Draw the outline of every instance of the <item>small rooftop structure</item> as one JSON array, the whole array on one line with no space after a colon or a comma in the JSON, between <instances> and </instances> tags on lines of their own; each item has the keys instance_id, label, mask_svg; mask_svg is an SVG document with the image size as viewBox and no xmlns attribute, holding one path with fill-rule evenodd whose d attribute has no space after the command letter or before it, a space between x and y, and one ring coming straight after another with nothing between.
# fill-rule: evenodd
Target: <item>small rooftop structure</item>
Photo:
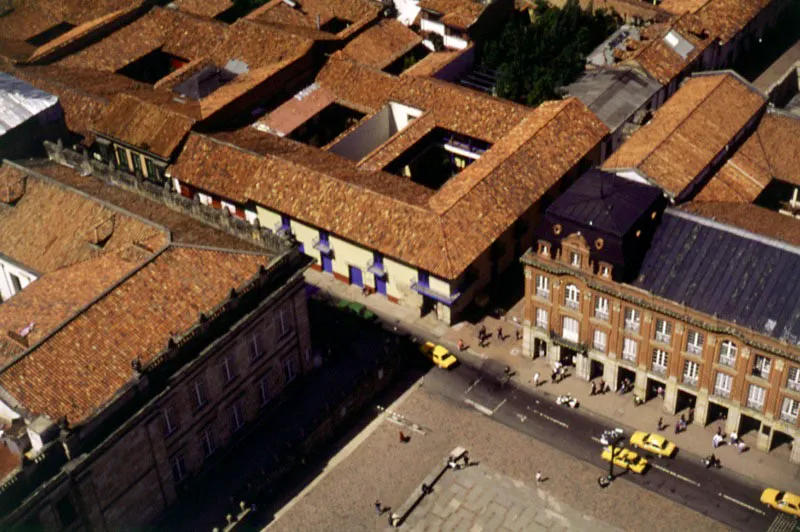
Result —
<instances>
[{"instance_id":1,"label":"small rooftop structure","mask_svg":"<svg viewBox=\"0 0 800 532\"><path fill-rule=\"evenodd\" d=\"M21 125L32 118L55 114L60 116L60 110L58 106L58 98L6 73L0 72L0 136Z\"/></svg>"},{"instance_id":2,"label":"small rooftop structure","mask_svg":"<svg viewBox=\"0 0 800 532\"><path fill-rule=\"evenodd\" d=\"M608 66L612 65L616 62L615 55L615 51L620 51L625 49L626 42L630 39L636 41L640 41L640 32L638 27L627 24L623 24L615 31L602 43L589 53L586 59L587 64L595 66Z\"/></svg>"}]
</instances>

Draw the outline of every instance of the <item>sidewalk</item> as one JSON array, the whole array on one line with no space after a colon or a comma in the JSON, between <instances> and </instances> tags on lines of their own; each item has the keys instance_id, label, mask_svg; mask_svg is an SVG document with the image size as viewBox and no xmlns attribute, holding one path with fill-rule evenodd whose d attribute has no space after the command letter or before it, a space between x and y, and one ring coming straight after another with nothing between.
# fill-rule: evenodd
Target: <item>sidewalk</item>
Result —
<instances>
[{"instance_id":1,"label":"sidewalk","mask_svg":"<svg viewBox=\"0 0 800 532\"><path fill-rule=\"evenodd\" d=\"M590 398L590 384L571 376L556 384L550 382L551 368L545 358L531 360L521 355L522 341L516 339L515 331L521 328L522 301L516 303L502 319L488 317L476 324L465 322L449 327L430 316L420 318L416 311L390 302L380 295L363 296L359 288L336 281L328 275L313 271L307 271L306 281L336 296L363 303L386 321L398 321L448 346L458 355L455 346L459 339L463 340L469 354L510 366L516 373L514 380L529 387L535 371L540 373L540 386L536 391L554 396L568 392L580 401L580 408L608 418L609 429L618 426L654 432L659 416L667 427L662 433L681 449L699 456L706 456L713 452L719 457L725 469L750 478L759 485L800 493L800 468L788 462L788 449L780 448L768 453L755 449L755 433L744 434L743 439L750 449L741 455L727 444L713 450L711 440L721 422L716 422L704 427L692 423L684 433L674 435L674 425L679 416L667 415L661 408L661 399L654 399L639 407L634 406L632 392L621 396L611 392ZM477 331L482 324L491 335L486 347L479 347L477 340ZM497 327L502 327L505 340L500 342L497 337ZM575 368L569 368L571 375Z\"/></svg>"}]
</instances>

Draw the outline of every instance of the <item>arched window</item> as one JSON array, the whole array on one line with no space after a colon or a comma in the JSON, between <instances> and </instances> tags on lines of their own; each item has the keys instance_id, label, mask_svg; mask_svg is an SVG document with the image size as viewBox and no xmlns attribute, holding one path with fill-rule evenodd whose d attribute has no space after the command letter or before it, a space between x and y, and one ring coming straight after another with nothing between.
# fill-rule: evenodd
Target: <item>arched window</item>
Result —
<instances>
[{"instance_id":1,"label":"arched window","mask_svg":"<svg viewBox=\"0 0 800 532\"><path fill-rule=\"evenodd\" d=\"M736 344L729 340L726 340L721 343L720 349L719 360L720 364L732 367L735 366L737 352L738 348L737 348Z\"/></svg>"},{"instance_id":2,"label":"arched window","mask_svg":"<svg viewBox=\"0 0 800 532\"><path fill-rule=\"evenodd\" d=\"M568 284L565 288L565 305L570 308L577 309L579 308L579 302L580 292L577 286L573 284Z\"/></svg>"}]
</instances>

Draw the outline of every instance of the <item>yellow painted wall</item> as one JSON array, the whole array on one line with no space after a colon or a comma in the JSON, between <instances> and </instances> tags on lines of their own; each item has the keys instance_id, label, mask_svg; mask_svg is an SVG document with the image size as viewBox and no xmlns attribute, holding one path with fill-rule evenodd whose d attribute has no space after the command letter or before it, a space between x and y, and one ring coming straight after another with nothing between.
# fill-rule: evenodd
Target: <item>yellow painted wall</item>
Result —
<instances>
[{"instance_id":1,"label":"yellow painted wall","mask_svg":"<svg viewBox=\"0 0 800 532\"><path fill-rule=\"evenodd\" d=\"M292 220L290 225L296 239L303 244L303 250L305 254L311 257L316 261L318 265L321 265L321 253L313 247L313 242L319 235L319 230L305 224Z\"/></svg>"},{"instance_id":2,"label":"yellow painted wall","mask_svg":"<svg viewBox=\"0 0 800 532\"><path fill-rule=\"evenodd\" d=\"M384 267L387 273L387 294L399 299L406 297L410 290L410 280L417 278L418 274L416 269L386 257L384 259Z\"/></svg>"},{"instance_id":3,"label":"yellow painted wall","mask_svg":"<svg viewBox=\"0 0 800 532\"><path fill-rule=\"evenodd\" d=\"M269 229L274 231L275 227L279 225L281 221L281 217L274 212L257 205L256 210L259 222L263 228Z\"/></svg>"},{"instance_id":4,"label":"yellow painted wall","mask_svg":"<svg viewBox=\"0 0 800 532\"><path fill-rule=\"evenodd\" d=\"M365 283L374 287L374 276L366 271L368 263L372 261L373 257L373 251L346 241L331 235L330 240L331 247L334 251L334 271L339 274L349 278L349 266L351 265L362 270Z\"/></svg>"}]
</instances>

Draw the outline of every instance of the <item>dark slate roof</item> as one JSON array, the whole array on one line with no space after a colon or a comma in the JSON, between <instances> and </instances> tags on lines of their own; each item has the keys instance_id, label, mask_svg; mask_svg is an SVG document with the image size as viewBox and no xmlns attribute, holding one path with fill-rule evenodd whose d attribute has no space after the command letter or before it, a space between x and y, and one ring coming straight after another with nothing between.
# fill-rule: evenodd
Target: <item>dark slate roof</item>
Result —
<instances>
[{"instance_id":1,"label":"dark slate roof","mask_svg":"<svg viewBox=\"0 0 800 532\"><path fill-rule=\"evenodd\" d=\"M674 209L668 209L664 215L634 285L662 297L685 304L689 307L764 334L800 346L800 248L747 231Z\"/></svg>"},{"instance_id":2,"label":"dark slate roof","mask_svg":"<svg viewBox=\"0 0 800 532\"><path fill-rule=\"evenodd\" d=\"M571 221L612 235L623 236L652 206L662 193L658 188L632 181L598 169L592 169L581 176L571 187L555 200L547 210L547 214Z\"/></svg>"}]
</instances>

